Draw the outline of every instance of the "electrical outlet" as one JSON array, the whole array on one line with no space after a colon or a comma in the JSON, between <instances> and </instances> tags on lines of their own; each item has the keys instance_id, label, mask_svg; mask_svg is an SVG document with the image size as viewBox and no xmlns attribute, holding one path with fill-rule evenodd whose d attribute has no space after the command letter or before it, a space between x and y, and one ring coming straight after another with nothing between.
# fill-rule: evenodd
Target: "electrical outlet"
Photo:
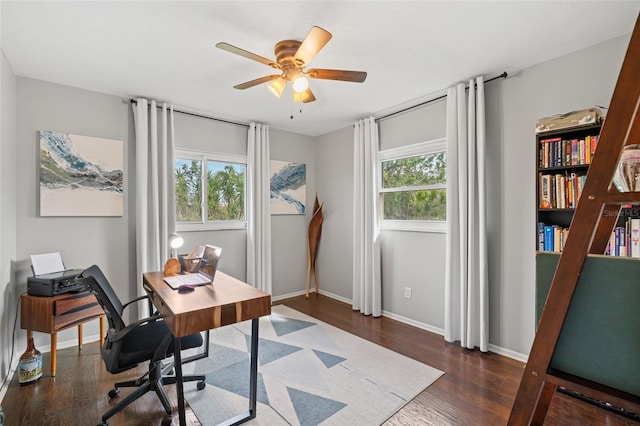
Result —
<instances>
[{"instance_id":1,"label":"electrical outlet","mask_svg":"<svg viewBox=\"0 0 640 426\"><path fill-rule=\"evenodd\" d=\"M409 287L405 287L404 297L407 299L411 299L412 297L412 289Z\"/></svg>"}]
</instances>

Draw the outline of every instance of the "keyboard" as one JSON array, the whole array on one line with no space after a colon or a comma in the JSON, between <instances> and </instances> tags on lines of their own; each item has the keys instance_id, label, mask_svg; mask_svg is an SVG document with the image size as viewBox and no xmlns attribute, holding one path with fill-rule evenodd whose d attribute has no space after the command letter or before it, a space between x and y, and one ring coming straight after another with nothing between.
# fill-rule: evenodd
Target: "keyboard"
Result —
<instances>
[{"instance_id":1,"label":"keyboard","mask_svg":"<svg viewBox=\"0 0 640 426\"><path fill-rule=\"evenodd\" d=\"M164 281L174 289L176 289L182 285L201 285L208 284L212 282L210 278L204 274L198 273L193 274L177 275L176 276L164 277Z\"/></svg>"}]
</instances>

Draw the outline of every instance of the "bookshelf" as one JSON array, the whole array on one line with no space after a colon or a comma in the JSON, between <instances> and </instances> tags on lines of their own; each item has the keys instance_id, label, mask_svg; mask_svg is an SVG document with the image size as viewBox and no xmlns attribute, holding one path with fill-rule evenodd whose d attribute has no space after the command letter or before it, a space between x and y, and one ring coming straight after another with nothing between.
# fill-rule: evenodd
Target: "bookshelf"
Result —
<instances>
[{"instance_id":1,"label":"bookshelf","mask_svg":"<svg viewBox=\"0 0 640 426\"><path fill-rule=\"evenodd\" d=\"M596 150L602 123L592 124L544 132L536 135L537 159L536 167L537 173L537 218L536 222L537 226L536 250L560 252L566 240L575 209L578 204L587 173Z\"/></svg>"}]
</instances>

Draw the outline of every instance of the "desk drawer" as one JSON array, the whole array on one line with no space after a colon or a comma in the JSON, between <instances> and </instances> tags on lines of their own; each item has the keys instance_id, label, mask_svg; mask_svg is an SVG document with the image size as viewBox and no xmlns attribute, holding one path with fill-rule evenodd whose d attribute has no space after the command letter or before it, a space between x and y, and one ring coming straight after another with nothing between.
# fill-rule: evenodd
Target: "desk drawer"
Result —
<instances>
[{"instance_id":1,"label":"desk drawer","mask_svg":"<svg viewBox=\"0 0 640 426\"><path fill-rule=\"evenodd\" d=\"M71 294L67 297L56 300L54 304L53 320L54 322L53 326L54 332L85 321L92 317L98 317L104 313L95 296L87 292Z\"/></svg>"},{"instance_id":2,"label":"desk drawer","mask_svg":"<svg viewBox=\"0 0 640 426\"><path fill-rule=\"evenodd\" d=\"M26 294L21 296L21 327L28 330L49 333L49 334L56 333L61 330L90 320L99 318L104 312L93 295L87 291L77 293L69 293L50 297L42 296L34 296Z\"/></svg>"},{"instance_id":3,"label":"desk drawer","mask_svg":"<svg viewBox=\"0 0 640 426\"><path fill-rule=\"evenodd\" d=\"M56 300L54 306L54 316L62 315L93 306L98 304L97 300L93 294L86 292L71 294L64 298Z\"/></svg>"}]
</instances>

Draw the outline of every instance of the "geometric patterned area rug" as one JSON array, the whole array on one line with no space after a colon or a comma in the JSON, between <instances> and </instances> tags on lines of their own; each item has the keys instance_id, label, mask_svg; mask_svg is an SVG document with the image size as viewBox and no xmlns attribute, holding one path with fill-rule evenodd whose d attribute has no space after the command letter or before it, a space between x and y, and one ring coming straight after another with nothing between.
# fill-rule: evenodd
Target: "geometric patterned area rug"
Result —
<instances>
[{"instance_id":1,"label":"geometric patterned area rug","mask_svg":"<svg viewBox=\"0 0 640 426\"><path fill-rule=\"evenodd\" d=\"M259 328L257 417L246 425L376 425L382 423L441 376L443 372L344 331L282 305L273 306L271 316L261 318ZM199 392L192 383L185 385L185 397L203 426L218 424L248 410L249 374L249 357L251 321L246 322L211 330L209 357L183 366L184 374L195 373L206 375L206 387Z\"/></svg>"}]
</instances>

